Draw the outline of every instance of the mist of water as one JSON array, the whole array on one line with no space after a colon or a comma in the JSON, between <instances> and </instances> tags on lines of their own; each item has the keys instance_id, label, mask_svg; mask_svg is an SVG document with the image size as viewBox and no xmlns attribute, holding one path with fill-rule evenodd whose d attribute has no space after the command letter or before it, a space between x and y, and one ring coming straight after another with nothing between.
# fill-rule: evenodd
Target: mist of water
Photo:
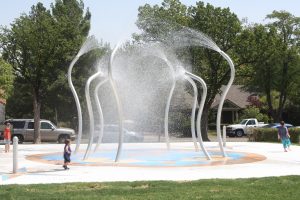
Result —
<instances>
[{"instance_id":1,"label":"mist of water","mask_svg":"<svg viewBox=\"0 0 300 200\"><path fill-rule=\"evenodd\" d=\"M180 108L182 102L174 101L175 94L182 96L186 96L190 95L187 88L187 83L192 85L194 98L198 95L202 95L202 100L200 104L200 110L197 117L197 131L199 136L200 130L200 120L204 102L206 95L206 86L204 81L199 77L193 74L190 65L180 60L176 54L177 49L194 46L198 46L211 49L220 53L224 57L224 53L220 49L209 37L202 33L188 28L182 28L181 30L170 33L168 37L164 38L163 42L159 41L125 46L120 45L116 47L112 55L108 54L99 59L94 75L87 80L86 91L86 97L88 105L89 120L93 120L89 124L89 143L85 158L87 157L91 149L91 145L96 141L95 151L101 144L101 140L111 133L104 130L104 126L124 126L124 129L142 134L151 132L159 136L163 131L165 134L165 139L169 149L169 134L168 132L170 108L175 107ZM100 47L94 37L86 41L77 56L77 57L95 48ZM195 125L193 124L197 102L193 101L190 106L192 119L191 128L196 151L198 149L195 136ZM195 91L195 84L192 79L200 82L205 94ZM199 142L202 149L208 158L210 158L203 144L202 137ZM122 149L122 142L119 138L114 141L119 141L118 155ZM125 134L122 138L126 143L128 135ZM226 60L231 59L226 56Z\"/></svg>"}]
</instances>

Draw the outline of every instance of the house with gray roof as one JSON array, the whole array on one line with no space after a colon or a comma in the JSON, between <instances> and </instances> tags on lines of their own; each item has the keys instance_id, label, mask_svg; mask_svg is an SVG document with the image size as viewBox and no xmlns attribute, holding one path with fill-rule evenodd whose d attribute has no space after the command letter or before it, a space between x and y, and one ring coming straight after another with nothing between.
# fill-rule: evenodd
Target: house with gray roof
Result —
<instances>
[{"instance_id":1,"label":"house with gray roof","mask_svg":"<svg viewBox=\"0 0 300 200\"><path fill-rule=\"evenodd\" d=\"M239 120L239 115L241 114L242 110L246 108L251 105L250 101L248 100L251 98L257 98L257 94L252 94L242 89L243 85L232 85L225 99L222 112L221 123L224 124L230 124L237 120ZM216 96L214 101L211 107L216 113L220 102L221 94L220 94ZM221 89L221 91L224 91L225 87L224 85Z\"/></svg>"},{"instance_id":2,"label":"house with gray roof","mask_svg":"<svg viewBox=\"0 0 300 200\"><path fill-rule=\"evenodd\" d=\"M255 94L248 92L243 89L243 85L232 85L225 99L222 111L222 115L221 122L223 124L230 124L239 119L239 117L244 109L251 105L250 99L258 99L257 94ZM187 112L187 113L191 112L192 107L194 99L193 98L193 94L187 92L180 86L176 88L176 89L173 95L171 105L171 111L178 112ZM220 102L221 94L217 94L215 99L211 106L212 111L216 114ZM221 92L225 90L225 86L222 86ZM200 93L201 95L201 90Z\"/></svg>"}]
</instances>

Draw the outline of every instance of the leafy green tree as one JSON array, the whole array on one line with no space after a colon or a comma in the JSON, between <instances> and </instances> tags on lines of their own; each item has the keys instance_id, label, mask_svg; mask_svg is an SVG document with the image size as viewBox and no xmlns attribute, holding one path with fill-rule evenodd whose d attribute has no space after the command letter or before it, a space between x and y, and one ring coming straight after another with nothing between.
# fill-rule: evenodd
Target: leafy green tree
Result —
<instances>
[{"instance_id":1,"label":"leafy green tree","mask_svg":"<svg viewBox=\"0 0 300 200\"><path fill-rule=\"evenodd\" d=\"M280 95L278 91L274 90L273 89L270 93L271 103L272 101L272 106L274 109L278 109L279 105L279 97ZM262 104L262 110L267 110L269 109L268 102L269 101L267 96L265 95L264 95L259 98L261 99L259 99Z\"/></svg>"},{"instance_id":2,"label":"leafy green tree","mask_svg":"<svg viewBox=\"0 0 300 200\"><path fill-rule=\"evenodd\" d=\"M26 82L32 91L33 101L33 107L35 124L34 137L34 143L40 143L40 123L39 125L40 117L40 110L42 98L44 90L43 86L46 85L47 74L51 72L53 56L53 53L55 49L54 26L54 20L52 19L50 11L46 10L40 2L35 6L33 6L29 15L24 15L17 19L10 30L5 30L6 38L3 57L4 56L10 64L11 63L14 69Z\"/></svg>"},{"instance_id":3,"label":"leafy green tree","mask_svg":"<svg viewBox=\"0 0 300 200\"><path fill-rule=\"evenodd\" d=\"M32 118L32 103L33 101L32 92L28 86L27 81L26 83L23 79L16 76L16 77L13 84L13 89L11 94L7 100L6 107L6 117L9 118Z\"/></svg>"},{"instance_id":4,"label":"leafy green tree","mask_svg":"<svg viewBox=\"0 0 300 200\"><path fill-rule=\"evenodd\" d=\"M252 27L248 27L241 33L237 39L239 42L239 46L235 49L237 54L239 55L239 59L247 61L240 69L239 73L244 79L243 83L248 90L253 91L259 92L266 95L266 102L269 108L268 110L273 110L274 103L271 94L272 91L276 89L276 83L278 78L279 71L279 67L278 63L280 63L281 51L284 45L282 43L275 29L266 27L262 25L256 25Z\"/></svg>"},{"instance_id":5,"label":"leafy green tree","mask_svg":"<svg viewBox=\"0 0 300 200\"><path fill-rule=\"evenodd\" d=\"M21 81L27 85L27 90L31 91L33 102L33 109L35 125L34 136L34 143L40 143L40 118L42 101L47 99L49 86L55 83L62 74L66 74L67 70L68 64L77 51L88 34L90 14L88 11L84 14L82 1L70 0L57 0L56 3L51 5L52 11L48 10L40 3L33 7L28 15L24 14L13 23L11 29L3 29L3 33L4 37L2 41L3 47L3 58L12 65L18 78L17 80ZM68 30L67 27L74 30Z\"/></svg>"},{"instance_id":6,"label":"leafy green tree","mask_svg":"<svg viewBox=\"0 0 300 200\"><path fill-rule=\"evenodd\" d=\"M268 122L269 120L268 115L261 113L259 108L252 106L250 107L249 107L244 110L243 111L242 116L241 114L241 119L250 118L255 118L259 121L264 122Z\"/></svg>"},{"instance_id":7,"label":"leafy green tree","mask_svg":"<svg viewBox=\"0 0 300 200\"><path fill-rule=\"evenodd\" d=\"M289 95L289 89L292 83L298 78L300 69L298 68L299 66L297 62L299 57L299 47L298 49L300 43L299 39L300 33L300 17L296 17L289 13L285 11L273 11L273 14L267 15L267 19L271 19L273 21L268 25L271 27L275 27L281 38L282 43L284 44L284 48L282 50L281 62L279 63L280 67L280 75L277 86L278 90L280 93L279 102L279 106L277 111L272 111L273 116L275 120L281 120L284 106Z\"/></svg>"},{"instance_id":8,"label":"leafy green tree","mask_svg":"<svg viewBox=\"0 0 300 200\"><path fill-rule=\"evenodd\" d=\"M195 7L190 8L189 14L192 18L190 27L203 32L212 38L215 43L226 53L234 59L234 49L236 42L236 38L242 28L239 20L235 14L231 12L229 8L225 8L215 7L209 4L206 5L202 2L198 2ZM230 76L230 69L227 62L219 54L208 49L192 49L193 71L204 79L208 86L207 99L205 103L202 118L202 124L201 131L204 133L203 138L208 141L207 134L206 136L210 108L217 94L220 93L221 86L227 84ZM235 62L235 67L238 68L242 63Z\"/></svg>"},{"instance_id":9,"label":"leafy green tree","mask_svg":"<svg viewBox=\"0 0 300 200\"><path fill-rule=\"evenodd\" d=\"M0 57L0 98L5 99L7 99L11 92L13 87L13 81L14 79L13 70L11 66L11 65L6 62Z\"/></svg>"},{"instance_id":10,"label":"leafy green tree","mask_svg":"<svg viewBox=\"0 0 300 200\"><path fill-rule=\"evenodd\" d=\"M152 6L146 3L144 6L139 7L138 19L136 23L137 27L141 30L143 30L143 34L133 34L134 38L138 41L148 41L146 42L152 41L163 40L172 30L176 30L183 26L188 26L190 19L188 15L187 16L188 8L184 5L178 0L164 0L161 5L162 6L156 5Z\"/></svg>"},{"instance_id":11,"label":"leafy green tree","mask_svg":"<svg viewBox=\"0 0 300 200\"><path fill-rule=\"evenodd\" d=\"M266 96L266 103L268 107L268 112L275 122L281 120L283 111L288 97L292 92L292 88L298 78L300 70L299 65L299 51L297 47L299 41L296 40L296 34L299 29L299 19L292 16L284 11L280 12L275 11L267 17L275 20L273 23L265 26L256 24L245 28L237 39L239 46L235 49L239 59L244 61L245 65L240 68L240 74L244 80L243 82L247 89L250 90L260 92ZM278 99L275 100L272 96L272 91L278 91ZM275 103L279 106L274 107Z\"/></svg>"},{"instance_id":12,"label":"leafy green tree","mask_svg":"<svg viewBox=\"0 0 300 200\"><path fill-rule=\"evenodd\" d=\"M57 123L62 121L72 125L72 122L75 123L77 114L73 96L70 90L66 77L69 64L77 53L80 47L88 34L90 27L90 19L91 15L89 11L84 12L84 5L82 1L68 0L60 0L51 5L52 16L56 23L57 47L54 53L56 58L55 63L54 73L49 75L50 80L47 85L46 92L47 90L47 98L44 99L43 110L45 116ZM84 87L85 76L89 75L89 70L92 68L89 63L84 65L84 67L79 67L75 66L73 69L73 81L77 90L82 90ZM83 94L80 91L79 94Z\"/></svg>"},{"instance_id":13,"label":"leafy green tree","mask_svg":"<svg viewBox=\"0 0 300 200\"><path fill-rule=\"evenodd\" d=\"M151 6L147 4L139 8L138 19L136 23L139 29L140 29L144 32L136 38L143 41L162 40L170 32L184 26L200 31L211 37L222 50L230 55L234 47L236 38L242 27L240 22L236 15L227 8L223 9L209 4L205 5L203 2L199 2L195 5L188 8L180 3L178 0L164 0L160 7L157 5ZM191 47L192 48L185 49L185 53L181 54L181 58L185 60L189 59L193 69L193 72L204 79L208 86L208 93L202 117L202 136L204 140L208 140L207 132L208 118L208 114L215 97L220 91L221 86L228 83L230 70L228 65L224 59L217 53L207 49ZM168 23L162 22L162 19L166 19Z\"/></svg>"}]
</instances>

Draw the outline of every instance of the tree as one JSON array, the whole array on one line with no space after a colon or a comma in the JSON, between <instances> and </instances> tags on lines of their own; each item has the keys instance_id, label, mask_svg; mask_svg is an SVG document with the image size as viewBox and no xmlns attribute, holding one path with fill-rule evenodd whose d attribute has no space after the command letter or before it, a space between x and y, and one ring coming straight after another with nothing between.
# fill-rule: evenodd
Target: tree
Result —
<instances>
[{"instance_id":1,"label":"tree","mask_svg":"<svg viewBox=\"0 0 300 200\"><path fill-rule=\"evenodd\" d=\"M260 112L259 108L252 106L249 107L244 110L243 111L241 118L242 119L251 118L255 118L259 121L264 122L268 122L268 116Z\"/></svg>"},{"instance_id":2,"label":"tree","mask_svg":"<svg viewBox=\"0 0 300 200\"><path fill-rule=\"evenodd\" d=\"M60 0L51 5L52 16L56 22L57 46L55 53L56 57L55 66L53 76L50 75L51 80L47 86L47 98L44 99L44 104L43 108L44 114L50 119L56 122L61 121L72 123L70 125L76 121L74 118L77 114L73 96L69 87L66 76L69 65L72 60L77 53L83 42L87 37L90 27L90 19L91 15L88 9L84 14L84 5L82 1L66 0ZM89 71L91 68L90 64L80 65L85 67L74 67L73 72L73 81L78 90L84 88L84 82L86 79L81 77L89 75ZM78 63L82 63L80 58Z\"/></svg>"},{"instance_id":3,"label":"tree","mask_svg":"<svg viewBox=\"0 0 300 200\"><path fill-rule=\"evenodd\" d=\"M173 30L175 30L183 26L188 26L190 19L187 14L188 11L185 5L181 4L179 0L163 0L161 8L157 5L152 6L148 4L143 6L139 7L138 19L136 24L139 29L145 31L141 34L135 34L133 35L136 41L142 41L146 42L153 41L162 40Z\"/></svg>"},{"instance_id":4,"label":"tree","mask_svg":"<svg viewBox=\"0 0 300 200\"><path fill-rule=\"evenodd\" d=\"M12 90L14 77L13 75L13 71L11 65L7 63L0 57L0 98L5 99L7 99Z\"/></svg>"},{"instance_id":5,"label":"tree","mask_svg":"<svg viewBox=\"0 0 300 200\"><path fill-rule=\"evenodd\" d=\"M279 19L279 21L275 21L271 24L265 26L256 24L245 28L239 36L237 40L239 44L238 48L235 49L240 61L241 59L245 64L240 72L243 76L244 84L248 90L259 92L266 96L266 102L268 106L268 114L272 117L274 121L281 121L283 110L288 97L292 92L291 88L295 83L298 77L300 71L299 64L299 52L297 48L298 41L296 39L296 34L299 29L299 20L287 13L274 11L272 15L268 15L268 18ZM278 100L278 106L274 107L275 101L271 94L275 91L278 91L279 96Z\"/></svg>"},{"instance_id":6,"label":"tree","mask_svg":"<svg viewBox=\"0 0 300 200\"><path fill-rule=\"evenodd\" d=\"M55 4L51 6L52 12L44 7L42 2L33 7L28 15L24 14L13 23L11 29L3 29L3 33L4 37L2 41L3 47L3 58L12 65L19 80L25 83L31 91L33 101L34 123L34 143L40 143L40 117L42 101L47 99L48 92L48 88L57 78L61 74L67 69L68 63L78 50L80 45L88 34L90 14L88 11L84 14L82 1L70 0L57 0ZM68 32L65 28L69 26L73 27L77 26L80 31Z\"/></svg>"},{"instance_id":7,"label":"tree","mask_svg":"<svg viewBox=\"0 0 300 200\"><path fill-rule=\"evenodd\" d=\"M274 28L269 28L262 25L256 25L252 27L247 27L239 36L237 40L239 41L239 46L236 50L240 60L246 60L245 65L241 67L239 74L244 78L244 84L247 90L252 91L260 92L262 94L266 94L267 104L270 109L267 110L273 110L273 104L271 96L271 92L275 89L275 85L277 81L279 72L279 67L281 51L283 47L279 37Z\"/></svg>"},{"instance_id":8,"label":"tree","mask_svg":"<svg viewBox=\"0 0 300 200\"><path fill-rule=\"evenodd\" d=\"M28 83L23 80L23 79L16 76L16 77L13 84L13 89L11 94L8 98L6 102L6 109L5 107L6 113L6 117L11 118L26 118L24 119L32 118L32 103L33 101L32 90L30 90Z\"/></svg>"},{"instance_id":9,"label":"tree","mask_svg":"<svg viewBox=\"0 0 300 200\"><path fill-rule=\"evenodd\" d=\"M234 58L234 51L236 39L242 28L239 20L235 14L231 12L229 8L225 8L215 7L209 4L206 5L202 2L198 2L194 8L190 8L190 15L192 18L190 27L203 32L212 38L212 39L220 48L223 51ZM193 71L200 75L204 79L208 86L208 90L207 99L205 103L202 117L201 132L204 133L203 138L208 141L207 133L208 121L210 108L217 94L219 93L222 86L228 83L230 73L230 69L227 62L219 54L207 49L192 49ZM235 68L239 67L242 63L235 63Z\"/></svg>"},{"instance_id":10,"label":"tree","mask_svg":"<svg viewBox=\"0 0 300 200\"><path fill-rule=\"evenodd\" d=\"M282 113L287 99L289 94L288 90L295 79L297 79L299 74L299 70L297 61L299 56L299 50L298 48L300 43L299 39L300 33L300 18L296 17L285 11L273 11L273 14L267 15L267 19L275 20L268 25L268 26L275 27L281 38L282 43L284 44L284 48L282 49L282 53L280 65L280 75L277 86L278 90L280 93L278 110L273 114L273 118L277 121L282 120Z\"/></svg>"},{"instance_id":11,"label":"tree","mask_svg":"<svg viewBox=\"0 0 300 200\"><path fill-rule=\"evenodd\" d=\"M52 67L51 62L54 59L53 52L55 48L54 35L54 22L49 11L46 10L40 2L35 6L33 6L29 15L23 15L12 24L12 30L6 30L6 39L4 49L4 58L6 58L9 63L11 63L15 71L29 84L32 91L33 99L33 106L35 126L34 134L35 138L35 143L40 143L40 136L39 132L40 128L40 116L41 98L43 91L43 87L45 84L47 73L49 73Z\"/></svg>"},{"instance_id":12,"label":"tree","mask_svg":"<svg viewBox=\"0 0 300 200\"><path fill-rule=\"evenodd\" d=\"M206 5L202 2L198 2L196 5L189 8L183 5L177 0L165 0L160 7L156 5L152 7L147 4L139 8L138 19L136 23L139 29L140 29L144 32L136 38L144 41L159 40L163 40L164 35L167 35L170 31L175 30L183 26L187 26L196 30L198 30L210 36L224 52L230 53L234 47L236 35L241 31L241 25L239 20L236 15L227 8L223 9L218 7L214 7L209 4ZM230 70L228 65L224 59L217 53L210 50L197 47L192 47L185 50L185 54L180 54L183 59L190 59L193 70L193 72L199 75L204 79L208 86L208 93L203 112L201 127L202 136L204 140L208 140L207 132L208 120L208 114L215 97L220 91L221 86L228 83ZM168 24L160 22L163 19L167 19Z\"/></svg>"}]
</instances>

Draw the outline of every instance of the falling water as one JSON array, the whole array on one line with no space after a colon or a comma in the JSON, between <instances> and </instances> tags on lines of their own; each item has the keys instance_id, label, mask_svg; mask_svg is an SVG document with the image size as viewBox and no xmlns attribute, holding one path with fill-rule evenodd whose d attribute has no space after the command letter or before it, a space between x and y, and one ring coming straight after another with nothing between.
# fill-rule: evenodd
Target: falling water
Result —
<instances>
[{"instance_id":1,"label":"falling water","mask_svg":"<svg viewBox=\"0 0 300 200\"><path fill-rule=\"evenodd\" d=\"M201 121L201 116L206 95L206 84L200 77L193 74L190 65L179 60L175 50L186 47L197 46L212 49L222 55L233 69L233 64L230 59L209 37L202 33L188 28L184 28L180 30L172 32L163 42L159 41L149 43L130 45L121 45L115 47L113 53L105 55L92 76L87 80L85 92L90 123L89 124L89 143L86 151L85 158L87 158L96 139L95 152L107 134L104 129L106 125L118 127L119 133L116 137L116 141L118 141L118 148L115 161L118 161L122 148L123 141L126 142L128 135L123 135L125 130L140 132L155 132L160 134L161 130L159 127L163 124L167 146L168 150L170 148L169 141L169 114L171 105L174 104L174 91L180 88L186 88L186 83L191 84L194 92L194 100L191 106L191 128L195 149L197 150L195 126L197 127L198 139L202 150L208 159L211 159L202 141L200 125ZM69 71L69 83L71 83L71 71L73 66L80 56L96 48L100 48L94 37L90 38L84 44L70 66ZM81 117L81 109L76 92L73 92L77 107L78 112L79 126L76 150L78 150L81 139L82 120ZM202 88L198 116L195 124L195 111L197 104L197 97L198 93L194 80L200 83ZM217 127L218 139L221 138L219 128L220 124L218 117L217 122ZM228 89L232 83L234 75L234 70L232 70L232 77L226 89ZM218 115L221 111L223 102L221 102L218 111ZM221 143L220 148L224 156L226 155ZM182 89L180 94L187 93L186 89ZM228 90L224 90L223 97L227 94ZM96 127L100 126L100 130Z\"/></svg>"}]
</instances>

